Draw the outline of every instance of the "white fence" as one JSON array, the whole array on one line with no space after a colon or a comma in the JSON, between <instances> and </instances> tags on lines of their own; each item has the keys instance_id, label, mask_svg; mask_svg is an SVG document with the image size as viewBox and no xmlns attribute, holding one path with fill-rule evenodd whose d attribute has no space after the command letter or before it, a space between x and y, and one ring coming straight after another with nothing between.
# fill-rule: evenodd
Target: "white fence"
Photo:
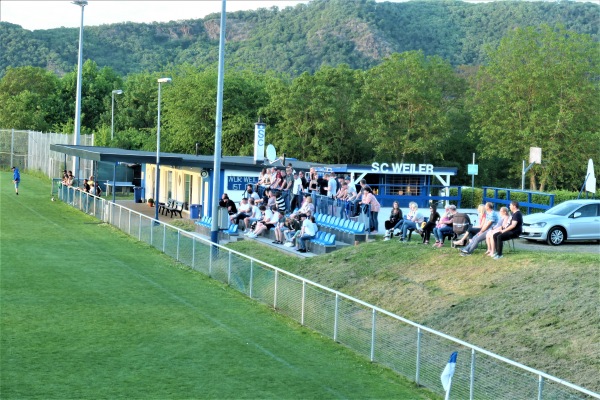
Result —
<instances>
[{"instance_id":1,"label":"white fence","mask_svg":"<svg viewBox=\"0 0 600 400\"><path fill-rule=\"evenodd\" d=\"M16 166L23 170L28 169L41 171L49 177L62 177L62 169L73 170L73 157L58 153L50 150L50 144L73 144L73 134L45 133L40 132L9 129L0 129L0 168L7 168ZM92 176L92 161L81 159L80 164L80 175L73 171L75 176ZM92 147L94 139L93 135L81 135L80 145Z\"/></svg>"},{"instance_id":2,"label":"white fence","mask_svg":"<svg viewBox=\"0 0 600 400\"><path fill-rule=\"evenodd\" d=\"M258 260L218 245L198 236L153 219L116 204L71 188L64 187L59 190L59 199L89 214L154 247L184 264L230 286L255 300L273 307L277 311L312 329L401 374L436 393L443 395L440 376L450 354L455 350L459 353L452 388L451 399L548 399L559 400L594 398L600 399L600 395L426 327L344 294L305 279Z\"/></svg>"}]
</instances>

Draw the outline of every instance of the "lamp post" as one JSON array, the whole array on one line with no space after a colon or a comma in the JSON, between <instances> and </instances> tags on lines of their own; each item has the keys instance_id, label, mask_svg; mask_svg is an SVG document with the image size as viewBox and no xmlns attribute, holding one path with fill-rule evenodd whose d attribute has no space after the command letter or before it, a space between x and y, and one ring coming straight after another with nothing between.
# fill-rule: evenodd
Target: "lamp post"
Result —
<instances>
[{"instance_id":1,"label":"lamp post","mask_svg":"<svg viewBox=\"0 0 600 400\"><path fill-rule=\"evenodd\" d=\"M111 142L114 138L114 104L115 94L119 95L123 93L123 91L119 89L120 90L113 90L112 93L112 102L111 121Z\"/></svg>"},{"instance_id":2,"label":"lamp post","mask_svg":"<svg viewBox=\"0 0 600 400\"><path fill-rule=\"evenodd\" d=\"M156 81L158 81L158 106L157 129L157 142L156 165L155 190L155 219L158 220L159 199L160 187L160 131L161 101L161 83L169 83L173 80L170 78L161 78Z\"/></svg>"},{"instance_id":3,"label":"lamp post","mask_svg":"<svg viewBox=\"0 0 600 400\"><path fill-rule=\"evenodd\" d=\"M80 145L81 111L81 87L82 81L83 35L84 7L88 4L87 0L76 0L71 3L81 7L81 17L79 37L78 64L78 68L76 92L76 107L75 116L74 139L74 145ZM79 167L80 159L77 155L74 160L75 179L79 180Z\"/></svg>"}]
</instances>

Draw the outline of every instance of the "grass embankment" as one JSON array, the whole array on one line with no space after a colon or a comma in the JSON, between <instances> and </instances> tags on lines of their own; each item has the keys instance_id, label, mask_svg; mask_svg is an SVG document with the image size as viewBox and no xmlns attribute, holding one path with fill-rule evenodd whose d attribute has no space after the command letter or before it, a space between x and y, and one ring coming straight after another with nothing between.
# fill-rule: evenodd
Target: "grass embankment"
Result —
<instances>
[{"instance_id":1,"label":"grass embankment","mask_svg":"<svg viewBox=\"0 0 600 400\"><path fill-rule=\"evenodd\" d=\"M270 250L253 241L241 241L230 246L235 249L307 278L488 350L595 391L600 391L600 327L599 291L600 281L600 254L573 254L536 252L520 250L515 253L506 252L505 257L497 261L483 255L483 250L478 250L472 257L460 257L454 248L437 249L414 242L406 244L377 241L343 249L331 254L308 259L301 259Z\"/></svg>"},{"instance_id":2,"label":"grass embankment","mask_svg":"<svg viewBox=\"0 0 600 400\"><path fill-rule=\"evenodd\" d=\"M50 201L49 182L24 174L19 197L14 194L9 173L0 172L0 391L2 399L101 399L106 398L153 399L236 398L436 398L430 392L419 389L405 379L298 325L219 283L176 263L173 259L62 203Z\"/></svg>"}]
</instances>

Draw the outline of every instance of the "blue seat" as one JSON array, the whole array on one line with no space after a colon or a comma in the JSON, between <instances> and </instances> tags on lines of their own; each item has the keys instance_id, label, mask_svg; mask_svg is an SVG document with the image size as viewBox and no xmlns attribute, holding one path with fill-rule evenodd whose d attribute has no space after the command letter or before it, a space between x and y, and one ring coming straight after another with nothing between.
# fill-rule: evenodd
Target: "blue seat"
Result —
<instances>
[{"instance_id":1,"label":"blue seat","mask_svg":"<svg viewBox=\"0 0 600 400\"><path fill-rule=\"evenodd\" d=\"M328 239L327 237L324 242L325 245L335 245L336 237L336 235L334 234L330 234Z\"/></svg>"},{"instance_id":2,"label":"blue seat","mask_svg":"<svg viewBox=\"0 0 600 400\"><path fill-rule=\"evenodd\" d=\"M353 233L364 233L366 228L365 229L365 224L363 222L359 222L355 229Z\"/></svg>"},{"instance_id":3,"label":"blue seat","mask_svg":"<svg viewBox=\"0 0 600 400\"><path fill-rule=\"evenodd\" d=\"M343 222L338 229L339 230L343 232L347 229L352 221L348 219L347 219L343 221Z\"/></svg>"}]
</instances>

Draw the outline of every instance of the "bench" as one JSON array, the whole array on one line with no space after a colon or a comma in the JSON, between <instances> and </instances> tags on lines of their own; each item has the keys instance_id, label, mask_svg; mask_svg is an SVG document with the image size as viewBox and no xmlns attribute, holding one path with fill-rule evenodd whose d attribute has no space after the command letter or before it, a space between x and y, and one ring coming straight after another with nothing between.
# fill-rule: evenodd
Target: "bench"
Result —
<instances>
[{"instance_id":1,"label":"bench","mask_svg":"<svg viewBox=\"0 0 600 400\"><path fill-rule=\"evenodd\" d=\"M163 208L163 210L165 213L170 213L170 217L173 218L174 214L178 214L181 219L182 217L182 213L184 206L184 202L176 201L174 201L169 204L168 202Z\"/></svg>"}]
</instances>

